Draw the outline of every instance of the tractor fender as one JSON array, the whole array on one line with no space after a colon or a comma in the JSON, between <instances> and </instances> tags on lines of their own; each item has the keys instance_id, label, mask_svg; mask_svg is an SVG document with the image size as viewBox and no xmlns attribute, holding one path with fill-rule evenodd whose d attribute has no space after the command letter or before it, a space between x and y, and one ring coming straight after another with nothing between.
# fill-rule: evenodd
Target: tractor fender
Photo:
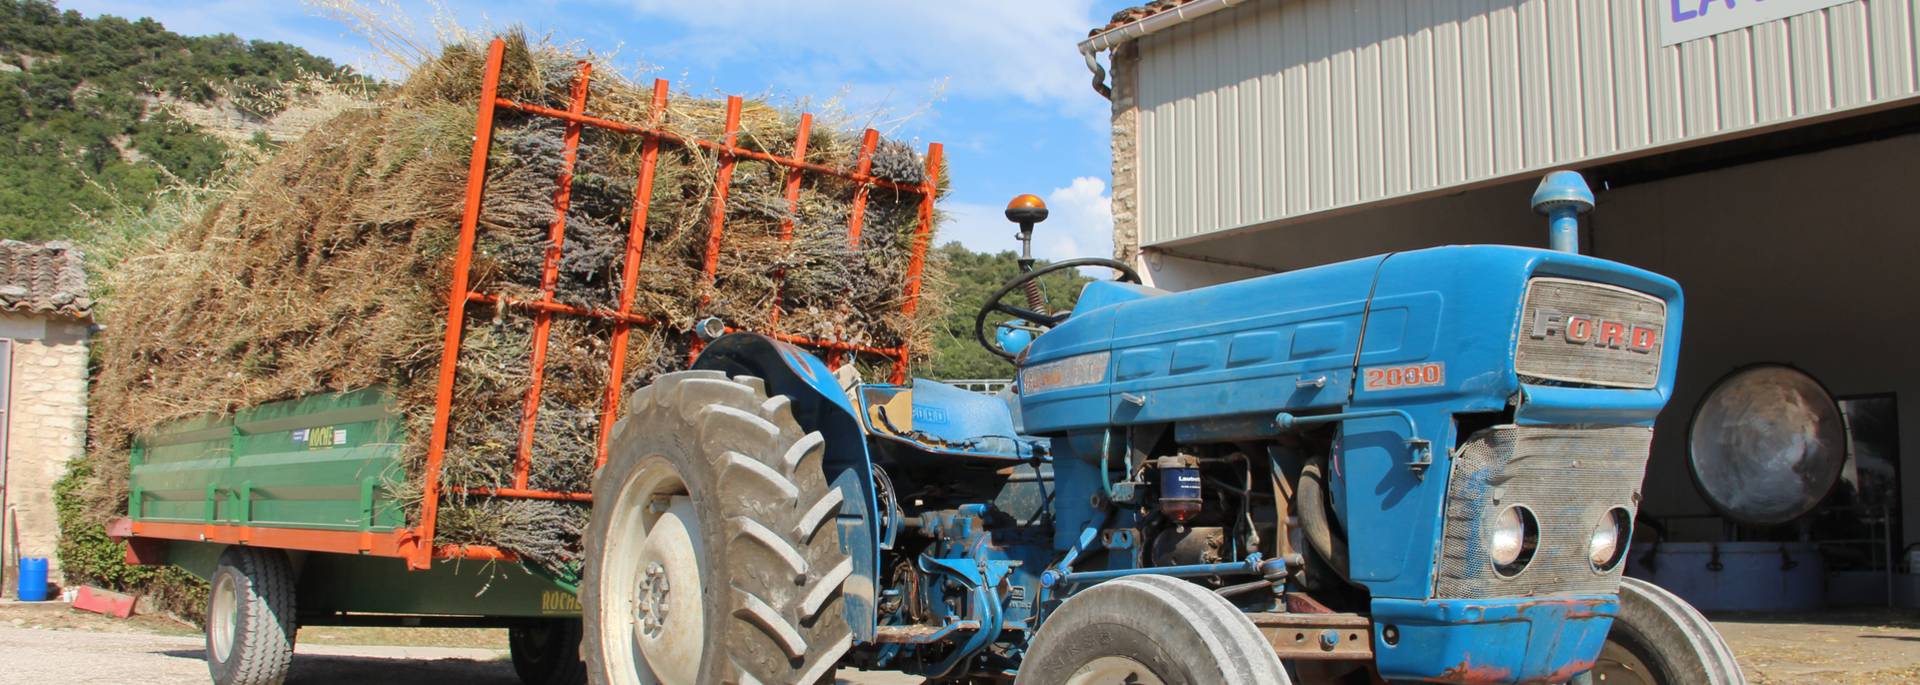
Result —
<instances>
[{"instance_id":1,"label":"tractor fender","mask_svg":"<svg viewBox=\"0 0 1920 685\"><path fill-rule=\"evenodd\" d=\"M874 488L873 467L864 426L850 400L825 362L806 350L756 333L734 333L715 339L703 349L690 368L763 378L769 396L786 396L790 401L794 417L804 430L820 432L825 439L824 474L829 484L843 492L844 501L836 521L842 550L851 558L854 570L844 585L845 612L856 641L871 642L876 634L879 551L878 507Z\"/></svg>"}]
</instances>

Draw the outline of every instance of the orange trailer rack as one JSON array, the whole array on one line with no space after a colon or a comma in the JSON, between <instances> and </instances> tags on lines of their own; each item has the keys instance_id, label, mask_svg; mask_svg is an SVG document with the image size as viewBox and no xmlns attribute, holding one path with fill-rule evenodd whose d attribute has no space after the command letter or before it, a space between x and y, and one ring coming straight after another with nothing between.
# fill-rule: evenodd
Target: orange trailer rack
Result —
<instances>
[{"instance_id":1,"label":"orange trailer rack","mask_svg":"<svg viewBox=\"0 0 1920 685\"><path fill-rule=\"evenodd\" d=\"M743 99L728 97L723 140L709 141L666 131L663 120L671 88L665 79L653 82L650 120L642 124L612 120L589 113L590 62L579 62L566 110L502 99L498 93L505 43L497 38L487 48L462 216L447 297L446 324L423 479L423 499L417 525L388 532L321 530L132 521L130 532L135 537L192 540L405 559L409 569L427 570L435 559L512 560L513 554L492 547L436 545L435 535L440 499L445 495L591 501L592 493L547 491L529 488L538 406L544 378L547 344L555 316L591 318L613 324L609 379L600 412L595 465L605 463L612 425L618 417L631 327L664 324L633 311L637 278L644 265L646 225L659 152L663 144L699 148L717 155L718 171L708 216L708 238L701 276L711 282L718 272L734 164L742 158L773 164L786 169L784 196L790 211L796 207L802 181L808 173L842 178L857 184L847 232L857 248L870 189L877 187L921 197L902 307L908 315L917 311L942 164L942 145L931 143L925 153L926 173L922 184L909 184L871 176L871 165L880 135L866 129L854 168L840 169L805 161L813 116L801 114L791 158L736 147ZM501 109L565 121L562 165L556 184L538 300L519 300L471 289L471 271L496 114ZM512 488L448 489L441 482L467 310L475 305L529 311L534 320L530 381L522 409ZM588 127L642 138L642 153L626 246L620 266L624 279L616 308L587 308L556 302L555 293L581 133ZM890 362L892 383L905 381L909 354L908 346L883 347L779 332L778 276L770 329L758 332L783 341L825 352L830 366L839 366L848 355L865 355ZM789 218L782 221L780 238L791 240L794 226ZM696 356L702 340L689 331Z\"/></svg>"}]
</instances>

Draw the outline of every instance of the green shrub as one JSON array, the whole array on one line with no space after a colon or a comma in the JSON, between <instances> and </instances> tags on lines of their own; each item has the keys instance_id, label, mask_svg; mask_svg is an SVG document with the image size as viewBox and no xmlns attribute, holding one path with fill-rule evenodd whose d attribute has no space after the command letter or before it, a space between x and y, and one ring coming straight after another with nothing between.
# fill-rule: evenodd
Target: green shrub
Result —
<instances>
[{"instance_id":1,"label":"green shrub","mask_svg":"<svg viewBox=\"0 0 1920 685\"><path fill-rule=\"evenodd\" d=\"M53 487L61 538L56 551L63 573L70 583L81 583L148 597L153 605L178 616L198 620L204 607L207 590L206 582L175 566L135 566L125 562L125 546L107 537L104 520L86 491L95 467L93 456L72 461L67 472ZM123 514L124 506L113 511Z\"/></svg>"}]
</instances>

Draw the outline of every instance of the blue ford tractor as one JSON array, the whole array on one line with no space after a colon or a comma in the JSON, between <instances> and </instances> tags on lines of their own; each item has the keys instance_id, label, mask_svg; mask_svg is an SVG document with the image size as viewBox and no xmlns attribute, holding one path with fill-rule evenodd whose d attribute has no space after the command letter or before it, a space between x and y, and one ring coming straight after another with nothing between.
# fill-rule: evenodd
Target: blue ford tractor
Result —
<instances>
[{"instance_id":1,"label":"blue ford tractor","mask_svg":"<svg viewBox=\"0 0 1920 685\"><path fill-rule=\"evenodd\" d=\"M1389 254L1181 292L1148 288L1125 262L1077 258L1034 269L1032 259L975 317L980 342L1019 366L1015 390L996 398L921 379L904 385L867 384L798 348L749 333L713 338L692 370L667 375L633 395L596 482L583 595L587 671L601 683L823 683L843 666L906 671L939 682L1218 684L1349 682L1731 684L1743 679L1724 641L1695 610L1657 587L1621 576L1656 418L1673 389L1683 303L1680 286L1657 274L1576 253L1578 217L1594 200L1578 174L1557 171L1542 182L1533 203L1551 218L1554 250L1499 246L1455 246ZM1039 282L1048 273L1099 266L1120 275L1086 285L1071 311L1050 312ZM1025 195L1006 209L1025 242L1047 210Z\"/></svg>"}]
</instances>

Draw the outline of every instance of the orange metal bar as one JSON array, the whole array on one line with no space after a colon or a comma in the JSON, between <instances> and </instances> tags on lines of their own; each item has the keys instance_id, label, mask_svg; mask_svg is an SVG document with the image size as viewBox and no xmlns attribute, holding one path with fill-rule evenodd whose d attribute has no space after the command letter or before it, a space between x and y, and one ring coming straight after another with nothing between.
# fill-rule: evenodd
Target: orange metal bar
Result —
<instances>
[{"instance_id":1,"label":"orange metal bar","mask_svg":"<svg viewBox=\"0 0 1920 685\"><path fill-rule=\"evenodd\" d=\"M762 333L768 337L781 341L797 345L838 351L863 353L886 356L890 358L897 354L899 348L886 348L840 341L777 333ZM729 333L746 331L753 332L747 330L728 326L725 331Z\"/></svg>"},{"instance_id":2,"label":"orange metal bar","mask_svg":"<svg viewBox=\"0 0 1920 685\"><path fill-rule=\"evenodd\" d=\"M871 185L863 182L857 188L852 201L848 225L848 235L851 246L857 250L860 246L861 237ZM864 131L861 147L856 160L856 166L853 176L857 178L868 178L871 170L872 158L878 142L878 132L870 128ZM836 351L829 354L826 360L828 368L836 370L844 363L841 353Z\"/></svg>"},{"instance_id":3,"label":"orange metal bar","mask_svg":"<svg viewBox=\"0 0 1920 685\"><path fill-rule=\"evenodd\" d=\"M644 250L646 225L654 183L659 144L658 137L645 137L642 149L641 166L636 183L635 198L623 271L623 279L617 319L612 333L609 381L597 438L596 469L607 461L610 434L619 414L632 311L640 265ZM657 128L663 123L669 89L667 80L655 79L650 110L650 127Z\"/></svg>"},{"instance_id":4,"label":"orange metal bar","mask_svg":"<svg viewBox=\"0 0 1920 685\"><path fill-rule=\"evenodd\" d=\"M481 496L491 496L515 498L567 501L592 501L592 492L559 492L520 488L459 488L454 491L463 495Z\"/></svg>"},{"instance_id":5,"label":"orange metal bar","mask_svg":"<svg viewBox=\"0 0 1920 685\"><path fill-rule=\"evenodd\" d=\"M782 219L780 237L782 241L790 241L793 235L798 208L798 199L804 172L801 167L789 167L785 184L785 193L788 215ZM793 161L804 164L810 139L812 124L812 114L803 113L798 122L793 150ZM777 331L782 310L782 286L785 274L783 270L776 274L769 323L771 329Z\"/></svg>"},{"instance_id":6,"label":"orange metal bar","mask_svg":"<svg viewBox=\"0 0 1920 685\"><path fill-rule=\"evenodd\" d=\"M789 216L782 219L780 236L782 240L788 240L792 238L795 227L793 217L798 211L798 202L805 162L810 140L812 124L812 114L803 113L798 122L792 155L793 165L789 167L784 190Z\"/></svg>"},{"instance_id":7,"label":"orange metal bar","mask_svg":"<svg viewBox=\"0 0 1920 685\"><path fill-rule=\"evenodd\" d=\"M623 314L615 310L586 308L563 303L512 299L497 295L477 292L470 292L467 299L472 302L529 311L571 315L631 324L650 325L661 323L648 316L630 313Z\"/></svg>"},{"instance_id":8,"label":"orange metal bar","mask_svg":"<svg viewBox=\"0 0 1920 685\"><path fill-rule=\"evenodd\" d=\"M706 285L712 287L715 281L725 222L726 204L736 160L736 155L723 151L719 158L719 165L713 197L709 211L710 230L702 273ZM725 149L732 150L736 143L743 101L739 96L728 96L724 128ZM697 356L704 345L696 334L692 342L689 363ZM703 306L710 301L709 295L703 295L701 301Z\"/></svg>"},{"instance_id":9,"label":"orange metal bar","mask_svg":"<svg viewBox=\"0 0 1920 685\"><path fill-rule=\"evenodd\" d=\"M937 197L940 173L943 165L943 146L939 143L931 143L926 154L925 188L921 195L919 210L919 222L915 233L908 273L903 313L910 317L915 314L920 298L926 253L934 229L934 207ZM895 360L892 382L897 384L905 382L908 350L904 344Z\"/></svg>"},{"instance_id":10,"label":"orange metal bar","mask_svg":"<svg viewBox=\"0 0 1920 685\"><path fill-rule=\"evenodd\" d=\"M134 521L131 526L131 536L190 541L201 541L226 544L247 544L253 546L388 557L406 557L411 562L415 555L426 549L412 531L403 529L366 535L356 530L323 530L217 524Z\"/></svg>"},{"instance_id":11,"label":"orange metal bar","mask_svg":"<svg viewBox=\"0 0 1920 685\"><path fill-rule=\"evenodd\" d=\"M474 545L442 545L434 548L434 557L441 559L450 559L511 562L518 561L519 557L515 554L492 546Z\"/></svg>"},{"instance_id":12,"label":"orange metal bar","mask_svg":"<svg viewBox=\"0 0 1920 685\"><path fill-rule=\"evenodd\" d=\"M753 150L737 148L730 143L725 144L688 137L660 129L644 127L589 115L572 113L562 110L500 98L496 100L498 106L516 111L544 116L611 131L654 137L666 142L705 149L724 155L742 159L749 159L847 179L855 182L907 193L920 193L924 187L918 184L906 184L818 164L808 163Z\"/></svg>"},{"instance_id":13,"label":"orange metal bar","mask_svg":"<svg viewBox=\"0 0 1920 685\"><path fill-rule=\"evenodd\" d=\"M563 255L567 214L570 208L572 180L583 126L576 122L568 122L563 139L563 164L558 177L554 200L554 217L549 229L549 243L545 255L541 285L543 303L550 304L554 302L559 263ZM520 439L514 470L515 488L527 488L540 397L544 379L544 367L551 329L552 312L545 309L536 310L532 349L530 382L522 412ZM573 86L569 111L577 114L584 111L592 68L589 62L581 61Z\"/></svg>"},{"instance_id":14,"label":"orange metal bar","mask_svg":"<svg viewBox=\"0 0 1920 685\"><path fill-rule=\"evenodd\" d=\"M504 43L497 39L490 44L484 69L462 219L449 289L447 318L436 392L434 419L423 475L423 501L417 537L422 541L409 558L409 567L416 569L429 568L431 560L431 542L435 533L440 492L440 478L448 435L454 386L463 327L471 264L487 166Z\"/></svg>"},{"instance_id":15,"label":"orange metal bar","mask_svg":"<svg viewBox=\"0 0 1920 685\"><path fill-rule=\"evenodd\" d=\"M906 298L902 311L909 316L917 312L925 263L925 255L934 227L934 212L940 173L943 165L943 145L933 142L928 148L926 159L925 187L919 208L919 222L916 230L907 277Z\"/></svg>"},{"instance_id":16,"label":"orange metal bar","mask_svg":"<svg viewBox=\"0 0 1920 685\"><path fill-rule=\"evenodd\" d=\"M871 185L862 181L853 198L849 221L848 232L851 245L857 249L860 245L860 239L864 222L865 212ZM854 174L856 178L868 177L871 170L872 158L878 142L878 131L868 128L864 133L861 147L858 155Z\"/></svg>"},{"instance_id":17,"label":"orange metal bar","mask_svg":"<svg viewBox=\"0 0 1920 685\"><path fill-rule=\"evenodd\" d=\"M386 532L371 532L190 523L154 522L133 522L129 531L132 537L245 545L259 547L384 557L407 558L410 567L415 556L431 559L447 559L517 561L518 557L512 553L492 546L472 545L442 545L429 548L410 530L403 529Z\"/></svg>"}]
</instances>

